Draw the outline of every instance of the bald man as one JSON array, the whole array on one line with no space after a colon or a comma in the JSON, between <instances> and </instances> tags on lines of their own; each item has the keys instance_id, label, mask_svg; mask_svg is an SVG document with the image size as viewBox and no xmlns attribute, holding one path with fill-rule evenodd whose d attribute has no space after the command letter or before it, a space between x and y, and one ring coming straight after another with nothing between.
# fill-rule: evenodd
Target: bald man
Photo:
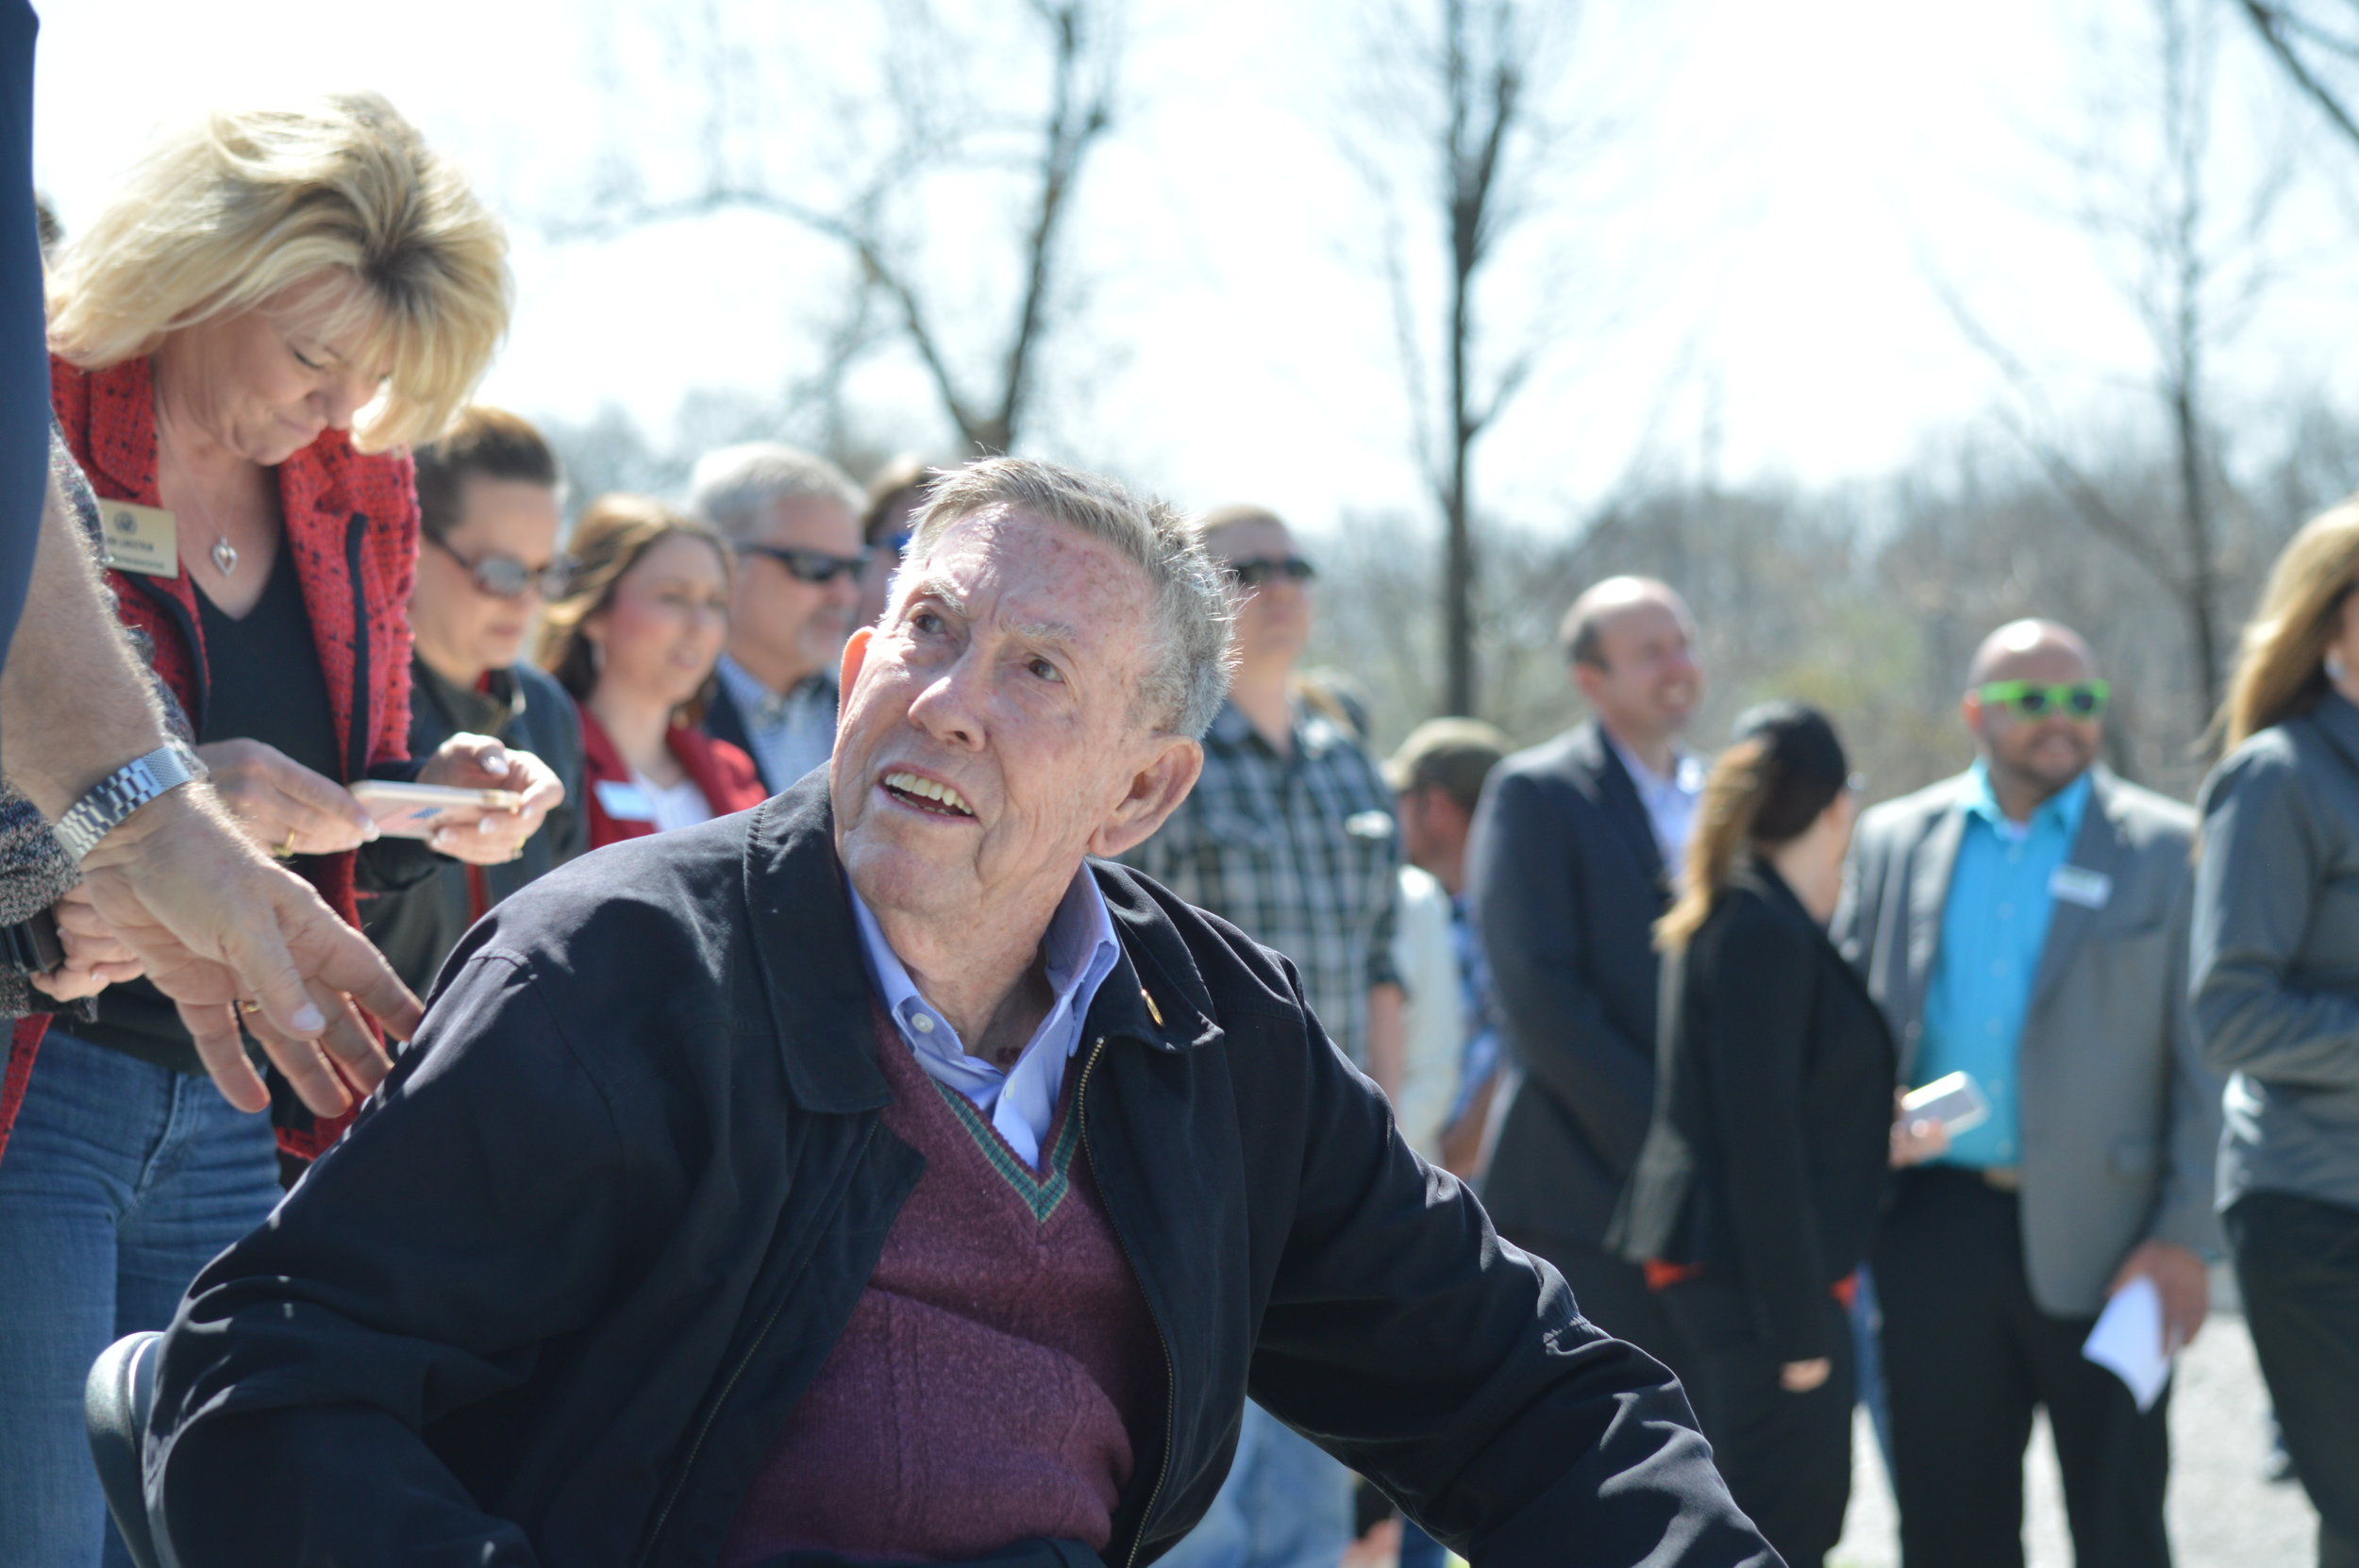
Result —
<instances>
[{"instance_id":1,"label":"bald man","mask_svg":"<svg viewBox=\"0 0 2359 1568\"><path fill-rule=\"evenodd\" d=\"M1585 1316L1680 1370L1682 1344L1637 1267L1608 1251L1602 1240L1647 1129L1653 1104L1658 969L1651 926L1664 911L1700 794L1704 768L1681 741L1704 688L1693 619L1679 594L1662 582L1623 575L1592 586L1570 606L1558 634L1571 677L1594 716L1551 742L1504 759L1494 772L1477 813L1470 852L1473 913L1492 972L1497 1021L1525 1076L1504 1118L1482 1195L1497 1226L1513 1242L1552 1261L1566 1277Z\"/></svg>"},{"instance_id":2,"label":"bald man","mask_svg":"<svg viewBox=\"0 0 2359 1568\"><path fill-rule=\"evenodd\" d=\"M1905 1166L1870 1263L1881 1300L1894 1477L1906 1568L2020 1568L2023 1455L2037 1406L2049 1410L2080 1568L2154 1568L2170 1560L2164 1525L2167 1391L2143 1412L2116 1375L2082 1357L2083 1344L2110 1296L2143 1276L2160 1294L2166 1346L2184 1345L2205 1317L2207 1259L2219 1246L2211 1204L2220 1089L2195 1054L2185 1004L2192 812L2097 765L2109 692L2083 640L2060 624L2026 620L1998 629L1974 656L1960 709L1979 757L1968 772L1865 812L1858 826L1835 937L1886 1012L1899 1044L1904 1087L1964 1072L1988 1103L1988 1117L1949 1136L1923 1120L1895 1133L1895 1162Z\"/></svg>"}]
</instances>

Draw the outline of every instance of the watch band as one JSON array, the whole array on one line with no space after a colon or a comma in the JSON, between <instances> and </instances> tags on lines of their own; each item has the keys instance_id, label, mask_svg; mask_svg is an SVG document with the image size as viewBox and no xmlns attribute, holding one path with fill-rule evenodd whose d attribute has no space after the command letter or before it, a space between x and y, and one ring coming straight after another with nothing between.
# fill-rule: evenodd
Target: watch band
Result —
<instances>
[{"instance_id":1,"label":"watch band","mask_svg":"<svg viewBox=\"0 0 2359 1568\"><path fill-rule=\"evenodd\" d=\"M176 740L122 766L86 793L54 826L54 835L77 864L102 838L142 806L176 788L206 776L206 764L187 746Z\"/></svg>"}]
</instances>

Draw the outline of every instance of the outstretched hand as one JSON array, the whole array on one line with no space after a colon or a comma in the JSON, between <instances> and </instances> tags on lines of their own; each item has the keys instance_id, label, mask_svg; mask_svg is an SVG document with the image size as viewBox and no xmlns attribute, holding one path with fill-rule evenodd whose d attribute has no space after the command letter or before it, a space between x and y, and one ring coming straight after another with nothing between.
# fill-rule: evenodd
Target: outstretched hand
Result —
<instances>
[{"instance_id":1,"label":"outstretched hand","mask_svg":"<svg viewBox=\"0 0 2359 1568\"><path fill-rule=\"evenodd\" d=\"M178 788L145 805L99 842L83 861L85 887L95 913L142 963L154 984L174 1001L215 1085L231 1105L250 1112L267 1108L268 1093L246 1058L240 1031L241 1018L310 1109L321 1115L338 1114L385 1077L391 1062L361 1019L365 1013L393 1036L408 1039L422 1018L421 1005L367 940L334 913L309 885L267 858L238 829L203 782Z\"/></svg>"}]
</instances>

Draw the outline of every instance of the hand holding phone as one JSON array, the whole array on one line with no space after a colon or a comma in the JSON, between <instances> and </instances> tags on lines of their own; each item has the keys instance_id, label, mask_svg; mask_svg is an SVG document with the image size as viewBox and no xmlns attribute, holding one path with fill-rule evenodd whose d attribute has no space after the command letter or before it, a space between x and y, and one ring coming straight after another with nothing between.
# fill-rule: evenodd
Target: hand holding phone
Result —
<instances>
[{"instance_id":1,"label":"hand holding phone","mask_svg":"<svg viewBox=\"0 0 2359 1568\"><path fill-rule=\"evenodd\" d=\"M427 839L445 826L465 826L493 812L514 811L523 798L512 791L363 780L350 786L351 793L367 809L383 836Z\"/></svg>"}]
</instances>

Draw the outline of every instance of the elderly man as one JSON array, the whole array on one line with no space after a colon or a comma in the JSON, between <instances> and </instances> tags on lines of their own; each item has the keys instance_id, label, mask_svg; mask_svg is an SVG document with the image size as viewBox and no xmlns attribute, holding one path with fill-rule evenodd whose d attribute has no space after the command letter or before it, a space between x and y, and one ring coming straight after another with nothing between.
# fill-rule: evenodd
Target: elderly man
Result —
<instances>
[{"instance_id":1,"label":"elderly man","mask_svg":"<svg viewBox=\"0 0 2359 1568\"><path fill-rule=\"evenodd\" d=\"M846 646L844 720L830 771L748 812L592 854L518 893L472 933L388 1090L272 1219L200 1276L164 1348L149 1459L154 1501L183 1564L786 1564L984 1558L1003 1567L1149 1562L1192 1526L1220 1484L1248 1393L1389 1489L1443 1539L1488 1564L1769 1564L1775 1560L1728 1498L1664 1370L1580 1319L1560 1278L1495 1238L1474 1200L1398 1143L1379 1096L1325 1039L1287 964L1130 873L1094 859L1149 835L1192 786L1224 684L1226 593L1176 517L1089 475L1002 458L962 470L923 513L885 622Z\"/></svg>"},{"instance_id":2,"label":"elderly man","mask_svg":"<svg viewBox=\"0 0 2359 1568\"><path fill-rule=\"evenodd\" d=\"M1652 925L1663 914L1700 794L1704 770L1680 742L1703 690L1693 619L1680 595L1662 582L1623 575L1591 586L1569 608L1558 634L1572 679L1595 716L1552 741L1504 759L1492 777L1474 824L1472 877L1475 918L1491 969L1497 1014L1524 1081L1503 1120L1483 1194L1504 1232L1564 1272L1586 1316L1679 1367L1681 1340L1637 1268L1604 1247L1605 1231L1645 1136L1653 1105L1658 970Z\"/></svg>"},{"instance_id":3,"label":"elderly man","mask_svg":"<svg viewBox=\"0 0 2359 1568\"><path fill-rule=\"evenodd\" d=\"M2141 1412L2123 1383L2080 1352L2109 1295L2143 1276L2158 1289L2168 1345L2186 1343L2206 1314L2206 1255L2219 1248L2211 1198L2221 1087L2196 1058L2186 1004L2193 813L2096 765L2109 692L2081 637L2056 623L2022 620L1993 632L1971 662L1961 713L1980 756L1969 771L1863 815L1834 932L1892 1022L1906 1084L1966 1073L1989 1103L1987 1119L1923 1150L1902 1135L1896 1157L1932 1156L1901 1175L1871 1260L1882 1307L1894 1480L1909 1568L2020 1563L2022 1459L2037 1406L2049 1412L2080 1568L2166 1564L2167 1396Z\"/></svg>"},{"instance_id":4,"label":"elderly man","mask_svg":"<svg viewBox=\"0 0 2359 1568\"><path fill-rule=\"evenodd\" d=\"M828 760L840 700L834 669L852 626L869 553L862 540L866 495L833 463L790 447L762 442L716 450L700 459L692 475L689 509L722 532L737 552L739 568L733 579L729 631L704 724L709 733L747 752L769 793L780 792Z\"/></svg>"}]
</instances>

